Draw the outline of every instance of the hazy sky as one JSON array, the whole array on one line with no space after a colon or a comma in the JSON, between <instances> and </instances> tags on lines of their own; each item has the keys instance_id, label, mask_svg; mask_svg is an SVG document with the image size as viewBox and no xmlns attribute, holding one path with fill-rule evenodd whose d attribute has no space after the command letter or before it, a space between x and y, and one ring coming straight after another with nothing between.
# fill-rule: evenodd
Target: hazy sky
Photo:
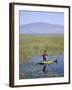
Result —
<instances>
[{"instance_id":1,"label":"hazy sky","mask_svg":"<svg viewBox=\"0 0 72 90\"><path fill-rule=\"evenodd\" d=\"M64 25L64 13L62 12L41 12L35 11L37 12L33 11L27 11L21 10L20 9L19 14L20 25L28 24L32 23L41 22L53 24Z\"/></svg>"}]
</instances>

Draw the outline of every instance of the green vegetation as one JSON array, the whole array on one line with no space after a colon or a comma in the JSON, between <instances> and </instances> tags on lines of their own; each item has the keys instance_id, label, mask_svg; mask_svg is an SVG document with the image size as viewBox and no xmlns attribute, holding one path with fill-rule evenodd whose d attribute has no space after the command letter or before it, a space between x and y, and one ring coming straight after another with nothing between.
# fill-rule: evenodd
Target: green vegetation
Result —
<instances>
[{"instance_id":1,"label":"green vegetation","mask_svg":"<svg viewBox=\"0 0 72 90\"><path fill-rule=\"evenodd\" d=\"M20 64L25 63L23 62L27 62L27 60L32 58L33 56L42 55L42 52L43 54L44 50L47 50L48 54L55 55L60 53L64 51L64 35L63 34L61 35L55 35L57 34L53 35L55 34L50 35L49 33L49 35L45 34L20 34L19 37L19 56Z\"/></svg>"}]
</instances>

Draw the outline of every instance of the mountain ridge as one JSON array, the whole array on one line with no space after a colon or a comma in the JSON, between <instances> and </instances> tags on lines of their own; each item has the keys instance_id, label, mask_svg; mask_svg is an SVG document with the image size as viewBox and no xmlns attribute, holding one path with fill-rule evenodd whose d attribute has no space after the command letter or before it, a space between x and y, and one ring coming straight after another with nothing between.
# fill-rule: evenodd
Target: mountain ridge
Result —
<instances>
[{"instance_id":1,"label":"mountain ridge","mask_svg":"<svg viewBox=\"0 0 72 90\"><path fill-rule=\"evenodd\" d=\"M54 24L43 22L33 22L35 23L30 23L22 25L19 26L22 26L27 25L38 24L45 24L57 26L62 26L64 25Z\"/></svg>"},{"instance_id":2,"label":"mountain ridge","mask_svg":"<svg viewBox=\"0 0 72 90\"><path fill-rule=\"evenodd\" d=\"M64 33L64 26L63 25L59 25L55 24L57 25L46 23L41 22L37 22L35 23L28 24L22 25L20 25L20 33L43 33L41 34L46 33L53 33L51 34L56 33Z\"/></svg>"}]
</instances>

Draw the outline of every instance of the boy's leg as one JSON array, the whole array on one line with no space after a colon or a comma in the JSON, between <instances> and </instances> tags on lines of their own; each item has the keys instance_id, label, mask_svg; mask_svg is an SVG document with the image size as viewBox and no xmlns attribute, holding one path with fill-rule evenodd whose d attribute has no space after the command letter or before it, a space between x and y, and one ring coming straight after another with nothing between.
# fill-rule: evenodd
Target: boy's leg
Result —
<instances>
[{"instance_id":1,"label":"boy's leg","mask_svg":"<svg viewBox=\"0 0 72 90\"><path fill-rule=\"evenodd\" d=\"M45 60L46 62L46 57Z\"/></svg>"},{"instance_id":2,"label":"boy's leg","mask_svg":"<svg viewBox=\"0 0 72 90\"><path fill-rule=\"evenodd\" d=\"M43 58L43 63L45 60L45 58Z\"/></svg>"},{"instance_id":3,"label":"boy's leg","mask_svg":"<svg viewBox=\"0 0 72 90\"><path fill-rule=\"evenodd\" d=\"M44 58L43 61L46 61L46 58Z\"/></svg>"}]
</instances>

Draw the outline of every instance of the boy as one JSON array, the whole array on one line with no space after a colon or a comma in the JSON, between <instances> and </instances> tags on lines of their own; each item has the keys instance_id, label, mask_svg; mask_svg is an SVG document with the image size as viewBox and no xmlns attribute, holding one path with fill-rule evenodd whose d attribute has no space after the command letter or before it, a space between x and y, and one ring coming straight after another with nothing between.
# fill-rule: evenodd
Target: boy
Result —
<instances>
[{"instance_id":1,"label":"boy","mask_svg":"<svg viewBox=\"0 0 72 90\"><path fill-rule=\"evenodd\" d=\"M42 56L43 56L43 61L46 61L46 56L48 56L47 52L45 51L47 50L45 50Z\"/></svg>"}]
</instances>

